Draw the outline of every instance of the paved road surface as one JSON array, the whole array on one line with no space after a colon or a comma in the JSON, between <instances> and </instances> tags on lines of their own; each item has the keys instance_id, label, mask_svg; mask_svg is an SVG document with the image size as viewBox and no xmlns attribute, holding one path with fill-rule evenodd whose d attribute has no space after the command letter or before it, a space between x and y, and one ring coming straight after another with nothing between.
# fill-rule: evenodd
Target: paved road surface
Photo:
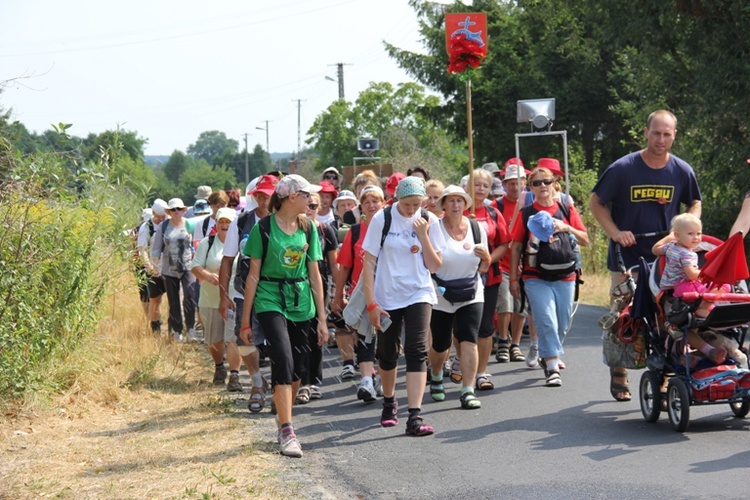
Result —
<instances>
[{"instance_id":1,"label":"paved road surface","mask_svg":"<svg viewBox=\"0 0 750 500\"><path fill-rule=\"evenodd\" d=\"M400 425L386 430L378 425L382 401L368 405L356 400L356 381L340 381L338 352L334 349L325 357L324 399L295 407L295 426L306 456L301 460L291 459L290 469L284 472L289 481L301 481L310 498L528 498L541 499L618 498L747 498L750 457L750 420L734 419L727 405L692 407L689 432L682 434L672 431L665 413L655 425L643 421L637 399L637 385L641 372L632 373L633 402L617 404L608 393L608 369L601 361L600 333L595 321L605 310L582 305L567 341L562 388L545 388L542 371L529 369L522 363L489 364L496 390L478 393L483 405L479 411L461 410L458 399L460 387L446 380L447 401L436 403L426 393L423 406L426 421L436 428L435 436L417 438L405 435L406 403L403 370L398 380L397 395L402 403ZM270 423L267 411L258 417ZM527 351L528 341L525 337L522 350Z\"/></svg>"}]
</instances>

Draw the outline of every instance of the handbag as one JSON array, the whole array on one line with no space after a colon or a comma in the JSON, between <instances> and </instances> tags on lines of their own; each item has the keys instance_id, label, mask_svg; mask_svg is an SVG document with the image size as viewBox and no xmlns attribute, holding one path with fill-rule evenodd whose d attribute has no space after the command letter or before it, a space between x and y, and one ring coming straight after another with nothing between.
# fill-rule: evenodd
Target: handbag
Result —
<instances>
[{"instance_id":1,"label":"handbag","mask_svg":"<svg viewBox=\"0 0 750 500\"><path fill-rule=\"evenodd\" d=\"M466 302L473 300L476 295L476 289L478 277L476 273L473 277L448 280L444 280L433 274L432 276L438 287L443 288L442 294L445 299L452 304Z\"/></svg>"}]
</instances>

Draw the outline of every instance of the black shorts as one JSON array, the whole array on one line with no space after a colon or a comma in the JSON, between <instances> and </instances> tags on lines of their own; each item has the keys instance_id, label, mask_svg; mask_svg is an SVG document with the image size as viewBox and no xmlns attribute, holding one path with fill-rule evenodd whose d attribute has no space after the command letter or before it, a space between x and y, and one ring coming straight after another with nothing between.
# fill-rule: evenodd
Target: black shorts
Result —
<instances>
[{"instance_id":1,"label":"black shorts","mask_svg":"<svg viewBox=\"0 0 750 500\"><path fill-rule=\"evenodd\" d=\"M148 290L148 294L150 298L157 298L166 293L166 289L164 279L160 276L148 276L148 280L147 284Z\"/></svg>"}]
</instances>

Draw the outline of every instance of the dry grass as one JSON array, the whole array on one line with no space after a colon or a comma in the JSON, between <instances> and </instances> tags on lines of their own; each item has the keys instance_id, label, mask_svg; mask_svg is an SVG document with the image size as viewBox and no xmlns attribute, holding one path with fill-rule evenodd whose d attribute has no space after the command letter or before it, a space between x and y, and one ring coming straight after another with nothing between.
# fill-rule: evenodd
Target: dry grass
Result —
<instances>
[{"instance_id":1,"label":"dry grass","mask_svg":"<svg viewBox=\"0 0 750 500\"><path fill-rule=\"evenodd\" d=\"M0 498L34 498L50 496L64 498L198 498L241 497L284 498L299 495L298 486L282 483L284 468L295 467L276 453L274 420L267 412L251 418L246 410L247 394L238 397L211 386L212 366L203 346L180 345L151 336L135 292L132 288L110 297L106 305L110 316L102 322L100 331L63 365L51 367L52 375L65 381L67 389L62 393L38 394L7 413L0 422L0 439L3 444L0 454Z\"/></svg>"},{"instance_id":2,"label":"dry grass","mask_svg":"<svg viewBox=\"0 0 750 500\"><path fill-rule=\"evenodd\" d=\"M609 308L610 292L610 275L608 272L605 274L590 274L582 276L585 284L580 287L580 301L586 304L606 307Z\"/></svg>"}]
</instances>

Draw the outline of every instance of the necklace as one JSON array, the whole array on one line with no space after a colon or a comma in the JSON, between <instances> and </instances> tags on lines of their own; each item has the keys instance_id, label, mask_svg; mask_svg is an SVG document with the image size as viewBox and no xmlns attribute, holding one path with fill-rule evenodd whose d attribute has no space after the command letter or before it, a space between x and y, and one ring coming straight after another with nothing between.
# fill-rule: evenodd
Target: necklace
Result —
<instances>
[{"instance_id":1,"label":"necklace","mask_svg":"<svg viewBox=\"0 0 750 500\"><path fill-rule=\"evenodd\" d=\"M447 225L448 220L444 218L443 221L443 225L448 233L450 237L456 241L461 241L465 238L466 234L466 227L462 227L463 218L462 216L461 222L458 223L457 228L452 228ZM459 237L455 236L458 234L462 236Z\"/></svg>"}]
</instances>

